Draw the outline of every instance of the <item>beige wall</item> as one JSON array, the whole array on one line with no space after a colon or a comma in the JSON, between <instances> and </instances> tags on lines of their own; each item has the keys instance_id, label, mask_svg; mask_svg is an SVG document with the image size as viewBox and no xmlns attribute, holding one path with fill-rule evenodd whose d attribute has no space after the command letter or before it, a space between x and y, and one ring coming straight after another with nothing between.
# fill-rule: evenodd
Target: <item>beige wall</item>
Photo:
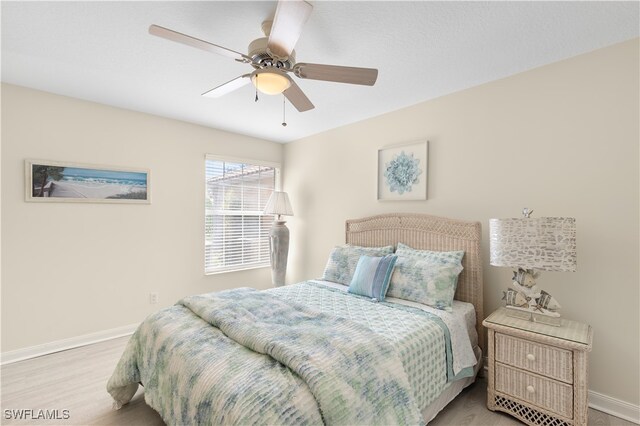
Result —
<instances>
[{"instance_id":1,"label":"beige wall","mask_svg":"<svg viewBox=\"0 0 640 426\"><path fill-rule=\"evenodd\" d=\"M271 285L269 268L210 276L204 276L204 153L282 162L282 145L172 120L9 85L2 85L2 352L137 323L156 309L173 304L182 296L247 285L264 288ZM152 205L62 203L28 203L24 201L24 161L31 158L146 168L152 169ZM159 292L159 304L150 306L148 296L151 291Z\"/></svg>"},{"instance_id":2,"label":"beige wall","mask_svg":"<svg viewBox=\"0 0 640 426\"><path fill-rule=\"evenodd\" d=\"M501 292L510 282L510 270L488 266L488 218L518 216L524 206L534 209L537 216L571 216L577 218L578 273L543 273L539 284L559 299L566 317L591 323L595 334L591 363L590 389L635 404L639 403L639 219L639 45L637 39L574 58L300 140L286 145L284 185L292 200L295 216L289 221L292 239L288 282L320 276L332 245L344 242L344 219L395 211L415 212L480 221L483 227L483 254L485 261L485 312L489 313L500 305ZM428 201L412 202L376 202L377 150L384 145L429 139Z\"/></svg>"}]
</instances>

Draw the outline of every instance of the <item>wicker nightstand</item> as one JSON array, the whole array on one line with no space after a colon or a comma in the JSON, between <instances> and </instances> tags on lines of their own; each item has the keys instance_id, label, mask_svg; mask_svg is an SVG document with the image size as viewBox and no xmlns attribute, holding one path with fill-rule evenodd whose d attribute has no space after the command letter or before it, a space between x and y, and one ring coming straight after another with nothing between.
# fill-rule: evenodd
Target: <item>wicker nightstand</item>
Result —
<instances>
[{"instance_id":1,"label":"wicker nightstand","mask_svg":"<svg viewBox=\"0 0 640 426\"><path fill-rule=\"evenodd\" d=\"M587 425L587 358L592 346L592 329L588 324L562 319L562 327L555 327L506 316L506 308L500 308L483 321L483 325L488 329L488 395L487 404L489 409L503 411L530 425L560 426L567 425Z\"/></svg>"}]
</instances>

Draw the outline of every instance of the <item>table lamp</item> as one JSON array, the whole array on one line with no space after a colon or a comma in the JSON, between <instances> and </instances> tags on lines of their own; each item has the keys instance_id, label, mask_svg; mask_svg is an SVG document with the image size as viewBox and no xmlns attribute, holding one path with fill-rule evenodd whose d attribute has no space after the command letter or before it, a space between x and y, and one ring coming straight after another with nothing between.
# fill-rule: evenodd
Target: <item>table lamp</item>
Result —
<instances>
[{"instance_id":1,"label":"table lamp","mask_svg":"<svg viewBox=\"0 0 640 426\"><path fill-rule=\"evenodd\" d=\"M535 283L540 271L576 272L576 233L575 218L557 217L531 218L532 210L524 208L522 218L490 219L490 264L494 266L518 268L514 271L512 286L502 295L509 315L533 321L557 326L561 325L559 309L560 305L551 295L538 287Z\"/></svg>"},{"instance_id":2,"label":"table lamp","mask_svg":"<svg viewBox=\"0 0 640 426\"><path fill-rule=\"evenodd\" d=\"M274 191L270 197L264 209L264 214L277 215L275 219L269 235L270 240L270 259L272 280L273 286L283 286L285 282L289 244L289 231L281 217L283 215L293 216L293 211L287 193L279 191Z\"/></svg>"}]
</instances>

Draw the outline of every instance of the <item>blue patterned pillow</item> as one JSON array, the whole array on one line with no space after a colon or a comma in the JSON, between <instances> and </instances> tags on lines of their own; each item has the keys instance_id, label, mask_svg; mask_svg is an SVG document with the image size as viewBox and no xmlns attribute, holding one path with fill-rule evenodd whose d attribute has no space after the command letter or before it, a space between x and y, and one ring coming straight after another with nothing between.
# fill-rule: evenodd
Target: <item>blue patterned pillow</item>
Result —
<instances>
[{"instance_id":1,"label":"blue patterned pillow","mask_svg":"<svg viewBox=\"0 0 640 426\"><path fill-rule=\"evenodd\" d=\"M348 245L341 246L336 246L332 251L330 255L323 274L322 279L328 281L339 283L348 286L352 279L359 259L361 255L374 256L383 256L389 254L393 254L394 246L378 247L363 247Z\"/></svg>"},{"instance_id":2,"label":"blue patterned pillow","mask_svg":"<svg viewBox=\"0 0 640 426\"><path fill-rule=\"evenodd\" d=\"M462 265L462 260L464 256L464 251L452 251L444 252L414 249L402 243L398 243L396 251L396 255L412 256L424 259L443 266L453 266ZM454 291L457 286L458 276L456 276L454 283Z\"/></svg>"},{"instance_id":3,"label":"blue patterned pillow","mask_svg":"<svg viewBox=\"0 0 640 426\"><path fill-rule=\"evenodd\" d=\"M460 251L446 252L437 252L422 250L416 250L400 243L396 252L398 258L394 272L392 276L387 296L413 301L451 312L458 277L463 269L461 262L464 252Z\"/></svg>"},{"instance_id":4,"label":"blue patterned pillow","mask_svg":"<svg viewBox=\"0 0 640 426\"><path fill-rule=\"evenodd\" d=\"M359 259L351 282L349 286L348 292L372 298L378 301L383 301L387 292L390 280L397 258L395 255L386 255L382 257L375 257L363 255Z\"/></svg>"},{"instance_id":5,"label":"blue patterned pillow","mask_svg":"<svg viewBox=\"0 0 640 426\"><path fill-rule=\"evenodd\" d=\"M438 263L443 265L460 264L464 255L464 251L450 251L446 252L423 250L414 249L402 243L398 243L396 251L396 255L414 256Z\"/></svg>"}]
</instances>

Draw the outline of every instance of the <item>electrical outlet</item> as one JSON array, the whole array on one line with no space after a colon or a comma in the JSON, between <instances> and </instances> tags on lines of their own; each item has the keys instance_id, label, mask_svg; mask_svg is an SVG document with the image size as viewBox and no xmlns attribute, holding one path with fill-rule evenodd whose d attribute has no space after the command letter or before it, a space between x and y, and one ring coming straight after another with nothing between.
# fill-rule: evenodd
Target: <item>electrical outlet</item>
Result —
<instances>
[{"instance_id":1,"label":"electrical outlet","mask_svg":"<svg viewBox=\"0 0 640 426\"><path fill-rule=\"evenodd\" d=\"M153 292L149 294L149 303L152 304L157 304L158 302L158 294L157 292Z\"/></svg>"}]
</instances>

